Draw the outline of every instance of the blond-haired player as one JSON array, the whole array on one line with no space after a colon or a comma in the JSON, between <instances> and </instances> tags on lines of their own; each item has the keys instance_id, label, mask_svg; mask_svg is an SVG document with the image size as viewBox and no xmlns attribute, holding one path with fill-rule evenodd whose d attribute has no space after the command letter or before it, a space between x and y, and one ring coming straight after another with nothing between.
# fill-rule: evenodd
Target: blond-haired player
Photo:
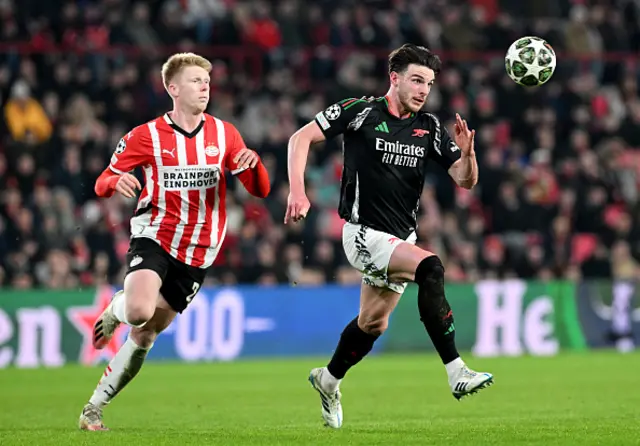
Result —
<instances>
[{"instance_id":1,"label":"blond-haired player","mask_svg":"<svg viewBox=\"0 0 640 446\"><path fill-rule=\"evenodd\" d=\"M102 409L136 376L156 338L188 305L197 294L205 278L206 270L214 261L221 247L226 231L225 186L225 169L236 175L251 194L263 198L269 194L270 184L267 172L257 154L246 147L237 129L231 124L205 113L209 100L211 63L201 56L191 53L180 53L170 57L162 67L162 76L165 88L173 100L173 110L128 132L119 142L108 166L96 182L95 189L99 197L111 197L115 192L132 199L141 189L136 210L131 220L131 240L127 258L127 270L123 289L115 294L111 303L95 322L93 334L93 345L100 350L108 344L120 323L132 327L126 341L107 367L93 394L80 415L79 427L84 430L107 430L102 421ZM143 171L145 180L143 186L131 172L139 166Z\"/></svg>"}]
</instances>

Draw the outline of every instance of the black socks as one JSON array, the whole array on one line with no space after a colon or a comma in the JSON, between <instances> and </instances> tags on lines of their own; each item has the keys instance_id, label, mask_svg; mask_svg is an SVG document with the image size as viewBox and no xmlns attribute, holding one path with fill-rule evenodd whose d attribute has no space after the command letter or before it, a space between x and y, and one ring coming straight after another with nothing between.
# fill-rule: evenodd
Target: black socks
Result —
<instances>
[{"instance_id":1,"label":"black socks","mask_svg":"<svg viewBox=\"0 0 640 446\"><path fill-rule=\"evenodd\" d=\"M418 297L418 306L420 317L432 341L444 364L448 363L459 357L455 343L455 331L452 311L445 296L444 287L444 268L439 258L434 255L423 260L416 269L415 280L419 286Z\"/></svg>"},{"instance_id":2,"label":"black socks","mask_svg":"<svg viewBox=\"0 0 640 446\"><path fill-rule=\"evenodd\" d=\"M337 347L332 358L327 366L328 370L332 376L338 379L342 379L350 368L359 362L371 351L378 336L366 333L358 325L358 316L345 327L342 333Z\"/></svg>"},{"instance_id":3,"label":"black socks","mask_svg":"<svg viewBox=\"0 0 640 446\"><path fill-rule=\"evenodd\" d=\"M455 331L452 311L444 293L444 268L438 256L432 256L423 260L416 269L415 280L419 286L418 297L418 306L420 317L432 341L444 364L449 363L459 357L455 342ZM375 342L379 336L366 333L358 325L358 316L347 325L342 333L337 347L327 367L332 376L338 379L343 379L348 370L362 360L372 349Z\"/></svg>"}]
</instances>

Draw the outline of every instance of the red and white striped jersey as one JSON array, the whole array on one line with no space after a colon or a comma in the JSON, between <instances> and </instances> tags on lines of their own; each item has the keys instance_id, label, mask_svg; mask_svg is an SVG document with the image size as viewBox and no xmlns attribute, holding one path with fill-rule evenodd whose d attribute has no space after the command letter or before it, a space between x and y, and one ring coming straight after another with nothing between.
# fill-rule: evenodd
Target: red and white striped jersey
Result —
<instances>
[{"instance_id":1,"label":"red and white striped jersey","mask_svg":"<svg viewBox=\"0 0 640 446\"><path fill-rule=\"evenodd\" d=\"M145 182L134 216L131 220L131 238L144 237L152 239L174 258L190 266L207 268L214 262L224 239L227 225L225 201L226 188L224 172L226 167L234 173L233 159L237 151L246 148L242 138L235 126L205 113L202 123L190 134L174 124L169 116L165 115L135 128L121 139L110 162L110 169L117 174L129 172L138 167L143 167Z\"/></svg>"}]
</instances>

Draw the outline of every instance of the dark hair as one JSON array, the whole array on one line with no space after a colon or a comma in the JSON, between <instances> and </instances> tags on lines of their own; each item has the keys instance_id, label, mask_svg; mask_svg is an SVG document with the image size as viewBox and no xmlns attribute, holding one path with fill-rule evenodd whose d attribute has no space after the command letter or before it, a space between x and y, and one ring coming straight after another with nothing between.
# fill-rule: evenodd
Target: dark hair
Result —
<instances>
[{"instance_id":1,"label":"dark hair","mask_svg":"<svg viewBox=\"0 0 640 446\"><path fill-rule=\"evenodd\" d=\"M414 64L424 66L433 70L436 75L441 71L441 61L439 57L428 49L422 46L418 46L413 44L404 44L403 46L392 51L389 56L389 73L393 72L402 73L407 69L410 64Z\"/></svg>"}]
</instances>

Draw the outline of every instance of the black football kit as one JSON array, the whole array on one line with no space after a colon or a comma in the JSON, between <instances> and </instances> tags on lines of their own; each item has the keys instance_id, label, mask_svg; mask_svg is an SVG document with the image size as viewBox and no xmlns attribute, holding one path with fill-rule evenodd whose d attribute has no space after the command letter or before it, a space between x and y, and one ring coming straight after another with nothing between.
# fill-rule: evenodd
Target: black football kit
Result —
<instances>
[{"instance_id":1,"label":"black football kit","mask_svg":"<svg viewBox=\"0 0 640 446\"><path fill-rule=\"evenodd\" d=\"M343 134L343 147L344 167L342 176L339 215L348 222L360 224L405 239L415 230L419 203L424 184L427 160L435 161L447 171L461 155L460 150L436 116L426 112L412 113L409 118L401 119L390 113L386 97L369 100L352 98L343 100L316 114L315 120L327 139Z\"/></svg>"}]
</instances>

